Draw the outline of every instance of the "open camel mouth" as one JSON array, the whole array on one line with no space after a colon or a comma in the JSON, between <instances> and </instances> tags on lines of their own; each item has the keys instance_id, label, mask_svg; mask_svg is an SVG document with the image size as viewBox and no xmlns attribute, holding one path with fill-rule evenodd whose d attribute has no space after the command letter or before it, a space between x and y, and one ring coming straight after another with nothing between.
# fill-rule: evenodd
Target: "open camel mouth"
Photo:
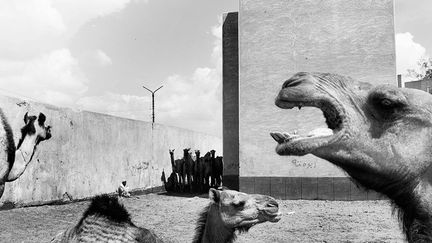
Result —
<instances>
[{"instance_id":1,"label":"open camel mouth","mask_svg":"<svg viewBox=\"0 0 432 243\"><path fill-rule=\"evenodd\" d=\"M274 223L275 223L281 220L282 214L281 212L276 212L278 213L271 214L267 214L268 218L268 221Z\"/></svg>"},{"instance_id":2,"label":"open camel mouth","mask_svg":"<svg viewBox=\"0 0 432 243\"><path fill-rule=\"evenodd\" d=\"M320 109L323 113L328 128L317 128L304 135L297 134L297 132L271 132L270 134L277 143L276 152L280 155L303 155L311 153L318 148L328 145L336 141L342 133L344 122L342 108L334 101L327 99L322 99L314 101L312 100L307 100L293 99L289 95L289 90L284 89L280 93L275 102L277 106L283 109L292 109L297 106L299 110L303 107L315 107ZM295 88L299 88L297 83Z\"/></svg>"}]
</instances>

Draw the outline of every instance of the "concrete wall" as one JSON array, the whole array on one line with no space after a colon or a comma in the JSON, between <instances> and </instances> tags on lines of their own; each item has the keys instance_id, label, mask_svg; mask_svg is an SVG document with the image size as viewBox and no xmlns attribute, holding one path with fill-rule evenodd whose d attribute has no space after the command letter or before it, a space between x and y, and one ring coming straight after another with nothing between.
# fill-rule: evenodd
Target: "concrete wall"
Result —
<instances>
[{"instance_id":1,"label":"concrete wall","mask_svg":"<svg viewBox=\"0 0 432 243\"><path fill-rule=\"evenodd\" d=\"M405 86L406 88L410 88L422 90L426 92L432 93L432 79L424 79L426 80L422 80L407 82L405 82Z\"/></svg>"},{"instance_id":2,"label":"concrete wall","mask_svg":"<svg viewBox=\"0 0 432 243\"><path fill-rule=\"evenodd\" d=\"M23 116L28 110L30 114L38 114L42 112L47 116L47 124L52 125L52 138L41 143L33 160L25 172L18 180L6 184L6 189L0 203L11 202L15 204L36 204L61 199L65 191L75 199L86 198L97 194L114 192L122 180L126 178L130 189L147 189L162 186L160 179L163 170L169 175L171 168L168 148L176 148L175 157L180 158L183 154L183 148L188 147L205 151L215 149L217 154L222 154L221 139L216 137L188 130L156 124L153 130L150 123L84 111L76 112L69 109L36 103L27 103L18 99L0 96L1 107L14 131L15 142L23 123Z\"/></svg>"},{"instance_id":3,"label":"concrete wall","mask_svg":"<svg viewBox=\"0 0 432 243\"><path fill-rule=\"evenodd\" d=\"M274 105L274 100L284 81L298 71L332 72L350 76L358 80L379 84L389 83L396 85L393 0L378 1L338 0L315 1L311 0L272 0L264 1L240 0L239 18L238 23L239 35L239 163L240 189L244 191L272 194L282 198L327 199L353 199L358 198L355 185L351 183L343 171L329 163L311 155L301 157L289 156L281 157L274 152L276 143L269 135L270 131L297 131L304 133L317 127L326 126L322 112L315 108L303 108L300 113L298 110L281 110ZM365 194L361 194L362 199L374 198Z\"/></svg>"}]
</instances>

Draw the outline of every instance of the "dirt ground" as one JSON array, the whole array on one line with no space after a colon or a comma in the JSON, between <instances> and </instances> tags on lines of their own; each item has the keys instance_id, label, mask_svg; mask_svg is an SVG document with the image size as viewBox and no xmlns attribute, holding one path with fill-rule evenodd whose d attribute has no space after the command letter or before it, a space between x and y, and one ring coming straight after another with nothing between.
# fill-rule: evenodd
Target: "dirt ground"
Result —
<instances>
[{"instance_id":1,"label":"dirt ground","mask_svg":"<svg viewBox=\"0 0 432 243\"><path fill-rule=\"evenodd\" d=\"M248 232L239 235L237 242L358 242L405 242L396 217L392 215L392 209L387 201L357 201L351 202L335 201L279 200L280 208L283 214L282 220L276 223L266 223L255 226ZM195 224L198 214L208 202L206 195L192 197L174 196L163 194L150 194L122 200L131 214L134 222L139 226L154 230L165 242L190 242L193 237ZM63 205L32 207L0 211L0 242L48 242L58 232L77 222L86 208L89 202L86 201Z\"/></svg>"}]
</instances>

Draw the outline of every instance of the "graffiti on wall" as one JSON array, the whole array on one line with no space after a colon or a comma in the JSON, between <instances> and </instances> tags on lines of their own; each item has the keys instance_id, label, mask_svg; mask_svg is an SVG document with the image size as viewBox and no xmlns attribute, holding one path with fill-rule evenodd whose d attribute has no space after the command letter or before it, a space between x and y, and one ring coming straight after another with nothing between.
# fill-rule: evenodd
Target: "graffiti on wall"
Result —
<instances>
[{"instance_id":1,"label":"graffiti on wall","mask_svg":"<svg viewBox=\"0 0 432 243\"><path fill-rule=\"evenodd\" d=\"M304 161L300 161L296 159L294 159L290 162L296 167L300 167L309 169L316 168L316 162Z\"/></svg>"}]
</instances>

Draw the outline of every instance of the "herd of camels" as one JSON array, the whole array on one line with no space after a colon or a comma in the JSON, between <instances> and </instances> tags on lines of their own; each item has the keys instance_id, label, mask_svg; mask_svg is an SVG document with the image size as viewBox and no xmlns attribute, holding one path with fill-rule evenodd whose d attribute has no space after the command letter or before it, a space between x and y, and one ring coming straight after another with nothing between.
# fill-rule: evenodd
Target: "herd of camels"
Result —
<instances>
[{"instance_id":1,"label":"herd of camels","mask_svg":"<svg viewBox=\"0 0 432 243\"><path fill-rule=\"evenodd\" d=\"M220 155L215 157L215 149L208 152L201 158L199 150L195 150L195 160L193 157L189 148L185 148L183 151L183 158L179 159L174 159L174 149L170 149L169 152L171 161L172 171L167 181L164 170L162 173L161 179L167 192L199 192L197 193L208 192L209 188L217 188L222 186L223 172L223 159Z\"/></svg>"},{"instance_id":2,"label":"herd of camels","mask_svg":"<svg viewBox=\"0 0 432 243\"><path fill-rule=\"evenodd\" d=\"M390 199L397 210L400 221L408 242L432 242L432 96L426 92L387 85L374 86L368 83L355 81L351 78L335 74L302 72L296 74L284 82L275 102L277 106L283 109L291 109L295 107L309 106L321 109L328 127L327 131L315 130L305 136L283 132L272 132L271 136L277 142L276 153L280 155L302 156L311 154L329 161L343 170L356 182L368 189L377 191ZM230 190L209 189L210 205L205 208L198 221L194 242L232 242L235 238L235 231L244 231L256 224L267 221L276 222L280 217L276 201L271 197L260 195L252 195ZM162 242L159 238L149 231L134 225L125 209L114 199L101 196L96 197L78 224L58 235L52 242L90 242L95 239L118 239L118 242ZM33 155L35 147L39 142L49 138L49 128L44 126L45 117L40 115L35 125L36 117L26 116L25 123L28 128L21 130L22 136L17 147L11 145L10 129L5 124L5 118L1 113L3 125L2 141L1 190L4 191L4 184L21 173L22 169L15 169L15 158L24 168ZM246 217L246 220L236 219L231 217ZM33 145L32 149L26 150L27 145Z\"/></svg>"}]
</instances>

